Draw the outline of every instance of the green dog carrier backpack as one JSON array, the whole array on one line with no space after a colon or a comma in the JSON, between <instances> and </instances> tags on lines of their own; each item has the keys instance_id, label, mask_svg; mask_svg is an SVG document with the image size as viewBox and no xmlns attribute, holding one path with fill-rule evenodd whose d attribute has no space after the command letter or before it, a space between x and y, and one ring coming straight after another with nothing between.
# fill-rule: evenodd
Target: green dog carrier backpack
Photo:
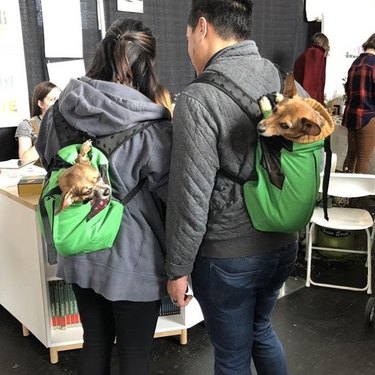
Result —
<instances>
[{"instance_id":1,"label":"green dog carrier backpack","mask_svg":"<svg viewBox=\"0 0 375 375\"><path fill-rule=\"evenodd\" d=\"M80 151L81 144L75 144L62 148L58 153L58 158L64 162L65 166L52 169L49 177L46 182L42 192L38 212L42 230L44 237L49 239L50 245L53 243L57 252L63 255L74 255L109 248L113 245L120 226L124 208L123 204L113 199L108 198L99 209L92 205L92 201L84 202L82 201L74 203L67 208L56 214L57 210L61 207L63 198L59 186L59 178L66 168L73 165ZM98 170L102 170L105 175L102 177L105 182L109 181L108 170L108 160L101 151L93 147L89 154L91 162Z\"/></svg>"},{"instance_id":2,"label":"green dog carrier backpack","mask_svg":"<svg viewBox=\"0 0 375 375\"><path fill-rule=\"evenodd\" d=\"M91 138L96 146L92 147L88 155L92 165L99 171L104 182L110 186L109 157L114 150L133 136L152 124L151 122L141 123L128 130L114 135L98 138L80 133L67 122L58 110L58 105L56 102L53 107L54 125L57 129L57 133L62 147L52 161L48 169L37 212L39 224L48 249L52 249L61 255L68 256L77 255L112 248L121 225L125 205L129 202L142 187L144 180L123 197L114 197L110 195L107 199L75 202L68 207L57 213L62 203L62 196L59 184L59 178L64 171L73 165L80 151L83 142Z\"/></svg>"},{"instance_id":3,"label":"green dog carrier backpack","mask_svg":"<svg viewBox=\"0 0 375 375\"><path fill-rule=\"evenodd\" d=\"M320 141L309 144L300 144L286 140L281 137L274 139L260 137L256 151L256 160L261 161L256 163L257 180L244 182L243 188L245 203L254 227L261 231L284 232L295 232L304 227L310 220L316 203L320 181L321 151L325 141ZM279 146L277 153L274 149Z\"/></svg>"},{"instance_id":4,"label":"green dog carrier backpack","mask_svg":"<svg viewBox=\"0 0 375 375\"><path fill-rule=\"evenodd\" d=\"M321 150L323 146L330 150L324 140L304 144L293 142L282 137L266 137L258 136L255 161L256 177L249 181L245 181L226 170L220 169L218 173L233 181L243 185L243 192L245 204L253 226L258 231L293 233L303 228L310 220L317 200L320 183L321 159ZM255 125L263 118L257 101L250 97L235 83L221 73L214 71L205 71L194 82L208 83L218 88L226 94L245 112ZM328 180L324 185L328 186ZM326 203L326 194L324 199Z\"/></svg>"}]
</instances>

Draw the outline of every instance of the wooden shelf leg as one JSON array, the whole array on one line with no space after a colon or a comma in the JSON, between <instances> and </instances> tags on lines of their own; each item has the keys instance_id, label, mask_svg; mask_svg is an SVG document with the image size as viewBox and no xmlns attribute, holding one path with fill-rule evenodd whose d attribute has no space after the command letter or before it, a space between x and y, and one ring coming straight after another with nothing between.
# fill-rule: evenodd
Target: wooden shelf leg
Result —
<instances>
[{"instance_id":1,"label":"wooden shelf leg","mask_svg":"<svg viewBox=\"0 0 375 375\"><path fill-rule=\"evenodd\" d=\"M182 329L181 331L180 340L180 344L182 345L186 345L188 340L187 339L187 329Z\"/></svg>"},{"instance_id":2,"label":"wooden shelf leg","mask_svg":"<svg viewBox=\"0 0 375 375\"><path fill-rule=\"evenodd\" d=\"M56 364L58 361L58 352L57 348L53 348L55 347L49 349L50 351L50 361L52 364Z\"/></svg>"},{"instance_id":3,"label":"wooden shelf leg","mask_svg":"<svg viewBox=\"0 0 375 375\"><path fill-rule=\"evenodd\" d=\"M30 331L28 330L26 326L22 325L22 332L24 337L25 335L25 337L30 335Z\"/></svg>"}]
</instances>

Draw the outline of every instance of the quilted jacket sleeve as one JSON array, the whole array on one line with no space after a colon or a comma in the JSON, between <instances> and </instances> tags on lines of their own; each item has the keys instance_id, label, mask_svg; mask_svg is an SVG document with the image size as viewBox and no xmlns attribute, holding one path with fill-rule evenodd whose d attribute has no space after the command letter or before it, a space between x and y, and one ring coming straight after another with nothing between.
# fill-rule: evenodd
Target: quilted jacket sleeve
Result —
<instances>
[{"instance_id":1,"label":"quilted jacket sleeve","mask_svg":"<svg viewBox=\"0 0 375 375\"><path fill-rule=\"evenodd\" d=\"M167 214L167 252L166 271L169 276L181 276L191 274L195 258L205 233L209 208L209 203L215 181L216 173L219 168L219 162L217 148L217 127L209 112L202 103L186 94L181 94L179 98L174 112L172 158L169 180Z\"/></svg>"}]
</instances>

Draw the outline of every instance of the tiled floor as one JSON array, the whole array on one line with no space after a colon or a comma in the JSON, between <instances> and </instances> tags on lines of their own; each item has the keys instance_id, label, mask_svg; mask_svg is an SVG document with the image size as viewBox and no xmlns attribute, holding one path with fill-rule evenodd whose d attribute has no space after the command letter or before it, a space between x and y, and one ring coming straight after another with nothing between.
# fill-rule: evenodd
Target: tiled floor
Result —
<instances>
[{"instance_id":1,"label":"tiled floor","mask_svg":"<svg viewBox=\"0 0 375 375\"><path fill-rule=\"evenodd\" d=\"M364 312L368 297L365 293L335 290L315 287L308 288L304 287L280 299L274 313L274 326L285 348L288 360L290 375L375 375L375 328L364 325ZM59 362L54 365L50 364L48 350L37 340L33 336L23 337L20 324L2 308L0 308L0 375L73 375L75 371L79 350L59 353ZM181 346L176 338L163 338L155 340L152 356L151 374L202 375L213 374L213 352L203 323L189 329L187 346ZM355 264L346 264L342 262L330 262L318 260L315 270L321 277L329 276L333 270L346 279L361 279L357 276L362 270ZM300 275L304 273L304 261L302 256L297 263L295 274ZM113 373L117 375L115 357Z\"/></svg>"}]
</instances>

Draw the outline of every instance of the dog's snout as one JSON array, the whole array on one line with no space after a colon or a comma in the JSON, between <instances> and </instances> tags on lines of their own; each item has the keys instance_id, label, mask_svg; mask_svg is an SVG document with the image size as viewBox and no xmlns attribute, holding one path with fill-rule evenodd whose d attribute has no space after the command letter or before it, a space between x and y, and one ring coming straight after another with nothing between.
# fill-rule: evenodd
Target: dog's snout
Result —
<instances>
[{"instance_id":1,"label":"dog's snout","mask_svg":"<svg viewBox=\"0 0 375 375\"><path fill-rule=\"evenodd\" d=\"M266 127L261 123L260 122L257 126L257 130L259 134L260 132L260 134L265 132L266 131Z\"/></svg>"}]
</instances>

